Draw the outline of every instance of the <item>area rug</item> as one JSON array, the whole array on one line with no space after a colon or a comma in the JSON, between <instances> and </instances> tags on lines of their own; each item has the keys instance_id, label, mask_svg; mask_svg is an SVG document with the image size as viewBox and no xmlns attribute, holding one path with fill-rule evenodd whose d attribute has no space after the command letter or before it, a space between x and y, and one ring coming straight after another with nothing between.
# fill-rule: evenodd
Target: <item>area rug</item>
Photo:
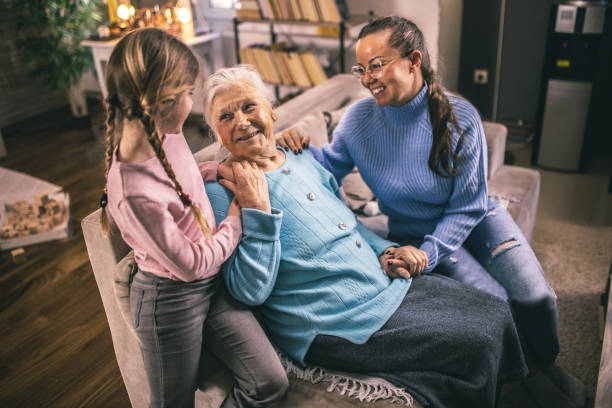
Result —
<instances>
[{"instance_id":1,"label":"area rug","mask_svg":"<svg viewBox=\"0 0 612 408\"><path fill-rule=\"evenodd\" d=\"M599 319L600 295L604 292L609 269L612 261L612 226L591 226L539 217L536 222L532 246L542 265L545 275L558 295L560 351L557 364L584 382L592 402L595 394L601 351Z\"/></svg>"}]
</instances>

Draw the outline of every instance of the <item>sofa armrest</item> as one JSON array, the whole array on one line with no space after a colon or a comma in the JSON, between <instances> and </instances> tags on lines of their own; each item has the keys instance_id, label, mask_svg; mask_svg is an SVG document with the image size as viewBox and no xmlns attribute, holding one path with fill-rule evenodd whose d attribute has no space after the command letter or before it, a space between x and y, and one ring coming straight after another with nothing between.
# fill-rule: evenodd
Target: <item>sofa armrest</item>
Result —
<instances>
[{"instance_id":1,"label":"sofa armrest","mask_svg":"<svg viewBox=\"0 0 612 408\"><path fill-rule=\"evenodd\" d=\"M536 170L519 166L503 165L489 181L489 194L507 203L507 209L517 225L521 230L525 236L528 242L532 241L540 191L540 173Z\"/></svg>"},{"instance_id":2,"label":"sofa armrest","mask_svg":"<svg viewBox=\"0 0 612 408\"><path fill-rule=\"evenodd\" d=\"M487 179L491 179L504 163L506 141L507 135L507 129L505 125L492 122L483 121L483 126L487 145L488 155L488 168Z\"/></svg>"},{"instance_id":3,"label":"sofa armrest","mask_svg":"<svg viewBox=\"0 0 612 408\"><path fill-rule=\"evenodd\" d=\"M216 141L211 144L205 147L198 151L194 155L194 159L198 162L215 161L219 161L218 155L220 148L220 144Z\"/></svg>"},{"instance_id":4,"label":"sofa armrest","mask_svg":"<svg viewBox=\"0 0 612 408\"><path fill-rule=\"evenodd\" d=\"M126 323L116 301L114 286L115 271L117 263L127 254L130 249L124 242L117 230L111 231L108 237L104 235L99 220L101 210L97 210L82 220L81 224L90 262L101 297L111 333L115 353L120 371L133 407L141 407L148 406L149 398L149 390L138 341Z\"/></svg>"}]
</instances>

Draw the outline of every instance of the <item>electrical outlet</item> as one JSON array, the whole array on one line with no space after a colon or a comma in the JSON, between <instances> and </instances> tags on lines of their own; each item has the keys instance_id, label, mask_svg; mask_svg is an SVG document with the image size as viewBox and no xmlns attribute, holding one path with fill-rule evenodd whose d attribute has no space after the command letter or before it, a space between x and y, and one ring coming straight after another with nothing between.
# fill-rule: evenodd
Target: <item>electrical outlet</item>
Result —
<instances>
[{"instance_id":1,"label":"electrical outlet","mask_svg":"<svg viewBox=\"0 0 612 408\"><path fill-rule=\"evenodd\" d=\"M487 84L488 82L488 70L484 69L475 69L474 72L474 83L477 84Z\"/></svg>"}]
</instances>

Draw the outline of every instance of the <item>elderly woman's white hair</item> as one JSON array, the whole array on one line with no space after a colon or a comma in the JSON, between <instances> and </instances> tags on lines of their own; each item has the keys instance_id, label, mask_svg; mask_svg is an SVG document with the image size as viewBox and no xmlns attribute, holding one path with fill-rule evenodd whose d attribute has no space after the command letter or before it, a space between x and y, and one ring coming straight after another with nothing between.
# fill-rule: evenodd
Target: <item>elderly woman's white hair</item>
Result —
<instances>
[{"instance_id":1,"label":"elderly woman's white hair","mask_svg":"<svg viewBox=\"0 0 612 408\"><path fill-rule=\"evenodd\" d=\"M248 84L252 85L273 107L276 102L273 93L270 89L263 81L260 75L254 66L245 64L241 64L234 67L220 69L208 77L204 84L204 116L205 120L213 130L212 103L217 94L237 85Z\"/></svg>"}]
</instances>

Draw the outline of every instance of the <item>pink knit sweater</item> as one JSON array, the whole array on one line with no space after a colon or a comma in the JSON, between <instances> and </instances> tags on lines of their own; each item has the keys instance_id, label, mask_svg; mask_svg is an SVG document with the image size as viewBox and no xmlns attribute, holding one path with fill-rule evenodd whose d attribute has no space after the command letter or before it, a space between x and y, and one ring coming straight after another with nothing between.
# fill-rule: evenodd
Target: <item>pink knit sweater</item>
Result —
<instances>
[{"instance_id":1,"label":"pink knit sweater","mask_svg":"<svg viewBox=\"0 0 612 408\"><path fill-rule=\"evenodd\" d=\"M108 211L126 243L134 250L136 262L141 270L153 273L158 276L187 282L212 276L219 272L222 263L231 255L241 237L241 221L237 216L228 217L216 228L213 212L205 191L203 180L214 180L217 172L217 163L211 162L197 164L182 134L167 134L163 143L167 158L172 165L177 179L195 204L201 209L212 232L210 239L206 239L190 209L182 203L157 157L153 157L143 162L132 164L119 162L115 151L107 182L108 194Z\"/></svg>"}]
</instances>

